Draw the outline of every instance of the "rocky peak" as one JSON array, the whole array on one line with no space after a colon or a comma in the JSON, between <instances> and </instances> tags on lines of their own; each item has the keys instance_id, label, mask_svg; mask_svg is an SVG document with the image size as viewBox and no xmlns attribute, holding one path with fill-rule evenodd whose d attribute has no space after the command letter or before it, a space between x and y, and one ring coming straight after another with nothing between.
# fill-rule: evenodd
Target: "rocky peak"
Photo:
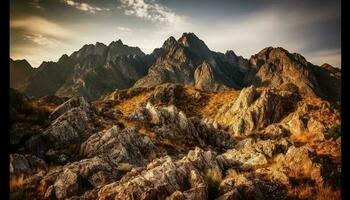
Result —
<instances>
[{"instance_id":1,"label":"rocky peak","mask_svg":"<svg viewBox=\"0 0 350 200\"><path fill-rule=\"evenodd\" d=\"M144 56L145 54L137 47L132 47L125 44L119 39L119 40L111 42L108 47L108 49L106 61L107 63L110 61L114 61L117 57L122 56L134 56L132 55Z\"/></svg>"},{"instance_id":2,"label":"rocky peak","mask_svg":"<svg viewBox=\"0 0 350 200\"><path fill-rule=\"evenodd\" d=\"M286 50L280 47L275 48L271 47L267 47L261 51L257 54L253 55L250 59L250 64L256 67L256 72L254 76L252 84L258 86L269 86L277 88L284 84L293 83L299 88L299 92L304 96L312 96L319 95L322 93L320 89L314 73L312 72L311 65L307 62L305 58L299 54L295 53L290 53Z\"/></svg>"},{"instance_id":3,"label":"rocky peak","mask_svg":"<svg viewBox=\"0 0 350 200\"><path fill-rule=\"evenodd\" d=\"M91 44L84 45L82 48L77 51L73 52L70 57L76 60L82 60L88 56L91 55L98 55L102 56L105 52L107 50L107 46L105 44L97 42L95 45Z\"/></svg>"},{"instance_id":4,"label":"rocky peak","mask_svg":"<svg viewBox=\"0 0 350 200\"><path fill-rule=\"evenodd\" d=\"M201 40L193 33L183 33L183 34L179 40L178 41L179 43L188 48L193 52L197 54L197 56L203 57L206 58L210 57L210 52L211 52L205 43Z\"/></svg>"},{"instance_id":5,"label":"rocky peak","mask_svg":"<svg viewBox=\"0 0 350 200\"><path fill-rule=\"evenodd\" d=\"M236 58L237 56L233 50L227 50L225 54L225 55L229 57Z\"/></svg>"},{"instance_id":6,"label":"rocky peak","mask_svg":"<svg viewBox=\"0 0 350 200\"><path fill-rule=\"evenodd\" d=\"M214 73L212 68L210 64L205 60L204 60L202 64L198 66L194 73L195 84L196 88L202 89L203 90L207 90L209 91L213 89L215 90L217 87L215 81Z\"/></svg>"},{"instance_id":7,"label":"rocky peak","mask_svg":"<svg viewBox=\"0 0 350 200\"><path fill-rule=\"evenodd\" d=\"M177 44L177 43L176 39L172 36L170 36L163 44L162 48L167 49L169 49L173 46Z\"/></svg>"},{"instance_id":8,"label":"rocky peak","mask_svg":"<svg viewBox=\"0 0 350 200\"><path fill-rule=\"evenodd\" d=\"M120 46L125 45L123 43L119 38L117 41L113 41L108 45L109 47L116 46Z\"/></svg>"},{"instance_id":9,"label":"rocky peak","mask_svg":"<svg viewBox=\"0 0 350 200\"><path fill-rule=\"evenodd\" d=\"M336 73L340 72L340 69L332 66L333 65L327 64L329 63L325 63L320 66L320 67L325 69L331 72L332 73Z\"/></svg>"}]
</instances>

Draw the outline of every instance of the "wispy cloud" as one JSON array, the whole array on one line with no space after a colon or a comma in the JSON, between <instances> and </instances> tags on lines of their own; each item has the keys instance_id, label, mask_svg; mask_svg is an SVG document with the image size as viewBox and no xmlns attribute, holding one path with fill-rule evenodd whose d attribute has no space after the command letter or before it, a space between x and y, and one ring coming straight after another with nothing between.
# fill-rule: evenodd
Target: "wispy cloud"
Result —
<instances>
[{"instance_id":1,"label":"wispy cloud","mask_svg":"<svg viewBox=\"0 0 350 200\"><path fill-rule=\"evenodd\" d=\"M118 30L125 32L129 32L133 31L129 28L120 26L118 28L117 26Z\"/></svg>"},{"instance_id":2,"label":"wispy cloud","mask_svg":"<svg viewBox=\"0 0 350 200\"><path fill-rule=\"evenodd\" d=\"M29 40L37 44L38 45L50 48L54 48L62 44L61 42L56 39L47 37L41 34L32 34L28 33L30 34L25 34L24 37L25 40Z\"/></svg>"},{"instance_id":3,"label":"wispy cloud","mask_svg":"<svg viewBox=\"0 0 350 200\"><path fill-rule=\"evenodd\" d=\"M307 60L314 64L321 65L325 63L328 63L334 66L335 67L341 67L341 50L339 49L328 49L324 50L321 50L308 54L305 55L306 58L310 58Z\"/></svg>"},{"instance_id":4,"label":"wispy cloud","mask_svg":"<svg viewBox=\"0 0 350 200\"><path fill-rule=\"evenodd\" d=\"M131 15L147 20L154 22L157 22L171 24L176 24L181 21L183 17L179 16L169 8L158 3L154 0L120 0L121 4L119 7L120 9L124 9L124 14L127 15Z\"/></svg>"},{"instance_id":5,"label":"wispy cloud","mask_svg":"<svg viewBox=\"0 0 350 200\"><path fill-rule=\"evenodd\" d=\"M10 28L13 29L21 29L25 31L25 32L51 36L56 37L65 37L71 35L71 31L70 31L59 25L58 24L41 17L35 16L27 16L24 18L16 19L10 21Z\"/></svg>"},{"instance_id":6,"label":"wispy cloud","mask_svg":"<svg viewBox=\"0 0 350 200\"><path fill-rule=\"evenodd\" d=\"M30 5L35 8L39 9L44 10L44 9L40 4L39 0L33 0L29 2Z\"/></svg>"},{"instance_id":7,"label":"wispy cloud","mask_svg":"<svg viewBox=\"0 0 350 200\"><path fill-rule=\"evenodd\" d=\"M77 2L74 0L62 0L60 1L66 4L66 5L71 6L79 10L89 12L94 14L95 13L101 11L109 11L109 8L102 8L88 4L89 3L83 3Z\"/></svg>"}]
</instances>

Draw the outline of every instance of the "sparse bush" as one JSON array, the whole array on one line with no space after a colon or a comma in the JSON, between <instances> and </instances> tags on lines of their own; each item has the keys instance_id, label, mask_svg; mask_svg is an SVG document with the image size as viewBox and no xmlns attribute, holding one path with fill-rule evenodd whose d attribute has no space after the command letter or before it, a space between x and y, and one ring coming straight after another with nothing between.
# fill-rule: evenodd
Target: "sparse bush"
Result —
<instances>
[{"instance_id":1,"label":"sparse bush","mask_svg":"<svg viewBox=\"0 0 350 200\"><path fill-rule=\"evenodd\" d=\"M337 138L341 136L341 126L342 125L338 124L334 126L329 129L328 130L326 136L326 137L331 138L337 139Z\"/></svg>"},{"instance_id":2,"label":"sparse bush","mask_svg":"<svg viewBox=\"0 0 350 200\"><path fill-rule=\"evenodd\" d=\"M208 186L208 199L214 199L218 196L219 192L219 187L222 180L222 176L221 172L215 169L210 169L205 173L204 177L204 181L205 180Z\"/></svg>"},{"instance_id":3,"label":"sparse bush","mask_svg":"<svg viewBox=\"0 0 350 200\"><path fill-rule=\"evenodd\" d=\"M119 162L118 167L117 169L121 171L130 171L132 169L132 165L128 163L120 163Z\"/></svg>"},{"instance_id":4,"label":"sparse bush","mask_svg":"<svg viewBox=\"0 0 350 200\"><path fill-rule=\"evenodd\" d=\"M10 177L10 191L14 191L19 189L23 187L24 181L24 175L20 175L18 176L14 176Z\"/></svg>"}]
</instances>

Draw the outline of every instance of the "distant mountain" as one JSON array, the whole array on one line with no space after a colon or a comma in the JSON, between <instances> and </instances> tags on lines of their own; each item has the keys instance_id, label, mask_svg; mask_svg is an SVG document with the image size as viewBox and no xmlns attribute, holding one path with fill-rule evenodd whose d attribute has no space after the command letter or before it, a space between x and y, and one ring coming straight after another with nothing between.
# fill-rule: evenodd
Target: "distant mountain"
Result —
<instances>
[{"instance_id":1,"label":"distant mountain","mask_svg":"<svg viewBox=\"0 0 350 200\"><path fill-rule=\"evenodd\" d=\"M32 68L31 66L25 59L21 60L14 60L10 58L10 87L13 88L20 88L30 76L34 73L35 69L36 68Z\"/></svg>"},{"instance_id":2,"label":"distant mountain","mask_svg":"<svg viewBox=\"0 0 350 200\"><path fill-rule=\"evenodd\" d=\"M59 96L67 96L69 97L77 95L84 96L92 100L96 99L102 95L117 88L123 89L132 86L138 79L146 74L149 66L153 61L152 55L146 55L137 47L130 47L124 44L119 40L111 43L107 46L101 43L85 45L79 50L69 55L64 55L56 62L43 62L38 69L38 71L28 82L24 90L25 93L30 96L41 97L50 94L55 94Z\"/></svg>"},{"instance_id":3,"label":"distant mountain","mask_svg":"<svg viewBox=\"0 0 350 200\"><path fill-rule=\"evenodd\" d=\"M295 53L290 53L286 50L280 47L277 48L269 47L262 50L257 54L253 55L250 59L250 81L252 85L279 88L287 87L287 85L296 85L301 95L306 96L317 96L332 100L340 99L340 71L329 65L324 65L320 67L306 61L306 60L302 55ZM332 73L338 74L333 76Z\"/></svg>"}]
</instances>

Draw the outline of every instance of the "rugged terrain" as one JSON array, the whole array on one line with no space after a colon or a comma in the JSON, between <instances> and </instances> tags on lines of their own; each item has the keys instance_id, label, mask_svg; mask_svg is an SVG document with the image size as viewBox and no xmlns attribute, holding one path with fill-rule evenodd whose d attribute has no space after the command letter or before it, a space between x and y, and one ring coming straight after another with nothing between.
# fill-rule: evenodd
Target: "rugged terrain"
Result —
<instances>
[{"instance_id":1,"label":"rugged terrain","mask_svg":"<svg viewBox=\"0 0 350 200\"><path fill-rule=\"evenodd\" d=\"M224 54L212 51L192 33L185 33L177 40L172 37L165 41L162 47L147 56L137 48L124 45L120 40L107 46L100 43L85 46L70 56L65 55L56 63L43 63L19 91L10 88L11 134L10 175L10 199L208 199L340 199L341 150L340 113L340 70L328 65L316 66L306 61L301 55L289 52L282 48L267 47L247 60L230 51ZM46 87L38 88L40 82L47 83ZM55 79L50 78L52 73L58 73Z\"/></svg>"}]
</instances>

